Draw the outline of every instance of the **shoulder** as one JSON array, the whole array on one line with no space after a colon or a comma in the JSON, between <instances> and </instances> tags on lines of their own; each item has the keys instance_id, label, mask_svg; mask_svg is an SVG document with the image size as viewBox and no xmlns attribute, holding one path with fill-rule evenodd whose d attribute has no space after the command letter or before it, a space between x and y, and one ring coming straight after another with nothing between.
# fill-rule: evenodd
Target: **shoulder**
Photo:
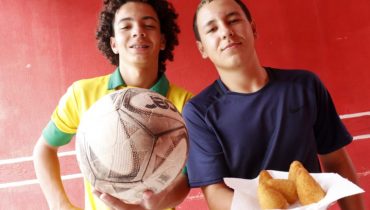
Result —
<instances>
[{"instance_id":1,"label":"shoulder","mask_svg":"<svg viewBox=\"0 0 370 210\"><path fill-rule=\"evenodd\" d=\"M189 91L188 91L181 87L171 83L169 87L168 94L166 95L170 96L172 95L184 97L189 99L194 95Z\"/></svg>"},{"instance_id":2,"label":"shoulder","mask_svg":"<svg viewBox=\"0 0 370 210\"><path fill-rule=\"evenodd\" d=\"M308 88L310 87L313 88L318 85L322 86L322 84L318 76L313 72L308 70L300 69L281 69L266 67L268 68L266 68L272 80L274 81L286 83L291 83L296 85L300 85L304 86Z\"/></svg>"},{"instance_id":3,"label":"shoulder","mask_svg":"<svg viewBox=\"0 0 370 210\"><path fill-rule=\"evenodd\" d=\"M205 113L208 109L210 107L220 99L224 94L220 91L220 90L216 80L215 82L207 87L198 94L191 99L189 101L184 108L184 114L186 114L185 112L192 112L196 110L199 112Z\"/></svg>"},{"instance_id":4,"label":"shoulder","mask_svg":"<svg viewBox=\"0 0 370 210\"><path fill-rule=\"evenodd\" d=\"M82 79L76 81L71 85L75 87L73 88L82 89L93 89L97 87L102 87L103 85L106 89L108 86L108 84L111 74L109 74L107 75L99 76L90 78Z\"/></svg>"},{"instance_id":5,"label":"shoulder","mask_svg":"<svg viewBox=\"0 0 370 210\"><path fill-rule=\"evenodd\" d=\"M69 87L66 93L62 97L59 104L60 105L68 103L75 104L80 109L86 109L93 103L101 97L105 95L111 91L107 89L110 75L105 75L103 76L95 77L91 78L78 80L74 82Z\"/></svg>"},{"instance_id":6,"label":"shoulder","mask_svg":"<svg viewBox=\"0 0 370 210\"><path fill-rule=\"evenodd\" d=\"M167 94L167 98L175 105L177 109L181 112L185 104L193 95L192 93L186 90L185 89L174 84L170 84L169 89Z\"/></svg>"},{"instance_id":7,"label":"shoulder","mask_svg":"<svg viewBox=\"0 0 370 210\"><path fill-rule=\"evenodd\" d=\"M308 70L302 69L280 69L268 67L267 66L267 70L272 76L277 78L278 79L286 79L290 80L303 79L310 79L317 78L317 75L313 72Z\"/></svg>"}]
</instances>

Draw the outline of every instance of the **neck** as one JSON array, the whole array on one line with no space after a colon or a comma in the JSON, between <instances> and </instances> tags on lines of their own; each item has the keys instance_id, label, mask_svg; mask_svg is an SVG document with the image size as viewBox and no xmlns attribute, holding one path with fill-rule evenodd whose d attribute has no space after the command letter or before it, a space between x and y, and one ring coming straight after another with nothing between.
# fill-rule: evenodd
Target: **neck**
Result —
<instances>
[{"instance_id":1,"label":"neck","mask_svg":"<svg viewBox=\"0 0 370 210\"><path fill-rule=\"evenodd\" d=\"M120 65L120 72L123 79L127 86L131 86L136 87L149 89L150 88L156 83L158 75L158 68L148 67L129 66L125 65Z\"/></svg>"},{"instance_id":2,"label":"neck","mask_svg":"<svg viewBox=\"0 0 370 210\"><path fill-rule=\"evenodd\" d=\"M261 89L267 84L269 79L266 70L257 62L255 63L249 63L249 65L245 65L236 67L231 70L223 71L219 71L220 77L222 81L227 87L230 91L242 93L251 93L256 92Z\"/></svg>"}]
</instances>

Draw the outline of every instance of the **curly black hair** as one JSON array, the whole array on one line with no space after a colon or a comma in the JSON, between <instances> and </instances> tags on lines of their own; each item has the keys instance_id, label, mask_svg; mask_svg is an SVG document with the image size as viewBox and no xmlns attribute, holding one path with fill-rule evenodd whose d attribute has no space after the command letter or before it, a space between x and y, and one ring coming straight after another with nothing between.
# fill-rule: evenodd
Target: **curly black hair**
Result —
<instances>
[{"instance_id":1,"label":"curly black hair","mask_svg":"<svg viewBox=\"0 0 370 210\"><path fill-rule=\"evenodd\" d=\"M165 49L160 51L159 55L159 59L158 66L159 73L165 72L166 68L166 60L173 61L174 56L173 53L174 48L179 44L178 37L180 30L178 25L176 21L178 16L172 4L166 0L104 0L103 10L100 13L100 17L99 22L96 33L96 36L98 48L108 59L113 65L118 66L119 64L119 56L112 51L110 43L110 38L114 36L114 31L113 24L116 12L121 6L128 2L139 2L149 4L155 11L159 19L160 23L160 32L164 35L166 42Z\"/></svg>"}]
</instances>

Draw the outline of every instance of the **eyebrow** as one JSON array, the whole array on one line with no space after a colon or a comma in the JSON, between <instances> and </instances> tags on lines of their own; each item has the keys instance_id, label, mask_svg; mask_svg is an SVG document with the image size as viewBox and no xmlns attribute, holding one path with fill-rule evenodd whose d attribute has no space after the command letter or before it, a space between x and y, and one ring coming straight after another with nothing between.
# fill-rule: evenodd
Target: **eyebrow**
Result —
<instances>
[{"instance_id":1,"label":"eyebrow","mask_svg":"<svg viewBox=\"0 0 370 210\"><path fill-rule=\"evenodd\" d=\"M235 11L236 12L231 12L225 16L227 17L225 18L229 18L233 16L240 16L240 13ZM213 19L209 21L203 26L206 27L214 23L216 20Z\"/></svg>"},{"instance_id":2,"label":"eyebrow","mask_svg":"<svg viewBox=\"0 0 370 210\"><path fill-rule=\"evenodd\" d=\"M145 20L152 20L158 23L159 22L155 17L151 16L145 16L140 19ZM121 18L118 22L118 23L128 21L132 21L135 19L131 17L127 17L125 18Z\"/></svg>"}]
</instances>

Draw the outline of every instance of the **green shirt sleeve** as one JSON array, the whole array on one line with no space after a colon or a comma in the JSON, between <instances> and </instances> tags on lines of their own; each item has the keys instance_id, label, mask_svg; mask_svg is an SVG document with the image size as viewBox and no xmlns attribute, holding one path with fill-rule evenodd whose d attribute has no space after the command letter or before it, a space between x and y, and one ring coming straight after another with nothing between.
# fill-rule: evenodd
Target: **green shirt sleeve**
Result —
<instances>
[{"instance_id":1,"label":"green shirt sleeve","mask_svg":"<svg viewBox=\"0 0 370 210\"><path fill-rule=\"evenodd\" d=\"M52 146L60 146L68 144L71 140L74 135L75 134L70 134L60 131L54 123L53 121L50 121L44 129L43 131L43 135L47 142Z\"/></svg>"},{"instance_id":2,"label":"green shirt sleeve","mask_svg":"<svg viewBox=\"0 0 370 210\"><path fill-rule=\"evenodd\" d=\"M182 174L187 176L187 167L185 166L182 171Z\"/></svg>"}]
</instances>

